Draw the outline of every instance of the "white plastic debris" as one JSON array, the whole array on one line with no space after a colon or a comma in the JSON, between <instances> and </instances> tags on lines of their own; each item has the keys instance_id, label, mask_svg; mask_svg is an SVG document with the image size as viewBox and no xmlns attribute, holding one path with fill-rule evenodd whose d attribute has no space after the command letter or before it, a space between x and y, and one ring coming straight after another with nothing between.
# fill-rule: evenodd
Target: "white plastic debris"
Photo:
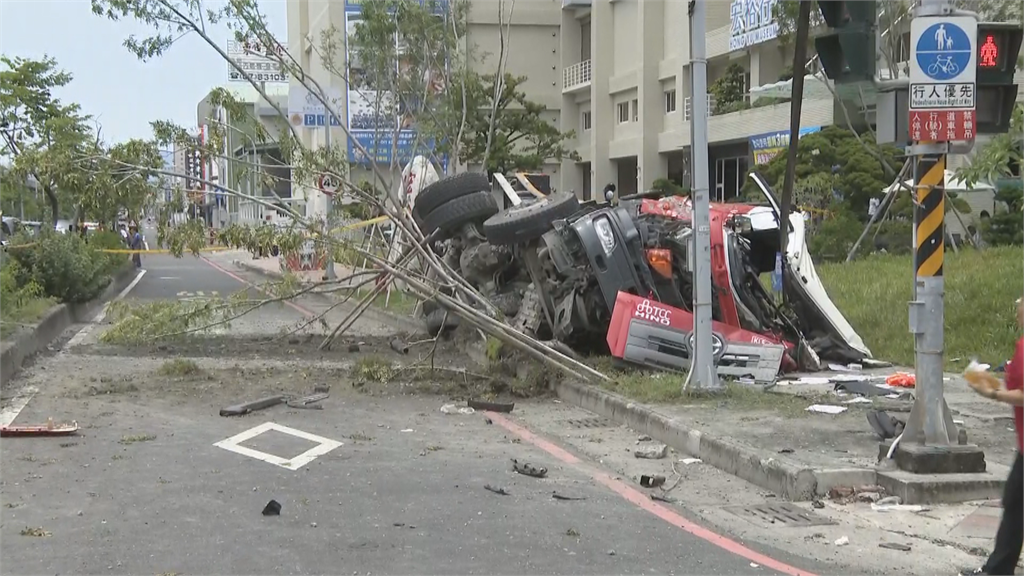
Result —
<instances>
[{"instance_id":1,"label":"white plastic debris","mask_svg":"<svg viewBox=\"0 0 1024 576\"><path fill-rule=\"evenodd\" d=\"M823 377L812 377L807 376L799 378L797 383L807 385L826 385L831 383L829 378Z\"/></svg>"},{"instance_id":2,"label":"white plastic debris","mask_svg":"<svg viewBox=\"0 0 1024 576\"><path fill-rule=\"evenodd\" d=\"M458 406L455 404L447 404L442 406L440 410L442 413L452 415L452 414L467 415L473 414L476 411L472 408L467 406Z\"/></svg>"},{"instance_id":3,"label":"white plastic debris","mask_svg":"<svg viewBox=\"0 0 1024 576\"><path fill-rule=\"evenodd\" d=\"M845 399L844 404L855 404L868 403L872 403L871 399L865 397L859 396L846 401Z\"/></svg>"},{"instance_id":4,"label":"white plastic debris","mask_svg":"<svg viewBox=\"0 0 1024 576\"><path fill-rule=\"evenodd\" d=\"M847 536L843 536L838 539L833 543L837 546L844 546L849 544L850 542L849 538Z\"/></svg>"},{"instance_id":5,"label":"white plastic debris","mask_svg":"<svg viewBox=\"0 0 1024 576\"><path fill-rule=\"evenodd\" d=\"M687 458L683 458L678 461L686 465L703 462L700 458L694 458L691 457Z\"/></svg>"},{"instance_id":6,"label":"white plastic debris","mask_svg":"<svg viewBox=\"0 0 1024 576\"><path fill-rule=\"evenodd\" d=\"M810 412L835 415L839 414L849 409L845 406L825 405L817 404L807 407L805 410Z\"/></svg>"}]
</instances>

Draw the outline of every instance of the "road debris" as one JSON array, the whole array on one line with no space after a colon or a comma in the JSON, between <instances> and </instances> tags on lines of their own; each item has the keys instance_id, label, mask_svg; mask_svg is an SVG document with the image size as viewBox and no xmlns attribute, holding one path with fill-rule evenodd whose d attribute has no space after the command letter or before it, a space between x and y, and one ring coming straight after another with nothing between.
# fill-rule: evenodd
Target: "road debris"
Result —
<instances>
[{"instance_id":1,"label":"road debris","mask_svg":"<svg viewBox=\"0 0 1024 576\"><path fill-rule=\"evenodd\" d=\"M900 543L884 542L877 545L881 548L894 550L899 551L907 552L911 551L911 546Z\"/></svg>"},{"instance_id":2,"label":"road debris","mask_svg":"<svg viewBox=\"0 0 1024 576\"><path fill-rule=\"evenodd\" d=\"M24 536L39 537L48 537L52 535L52 533L43 529L44 528L39 527L35 528L27 527L20 531L20 535Z\"/></svg>"},{"instance_id":3,"label":"road debris","mask_svg":"<svg viewBox=\"0 0 1024 576\"><path fill-rule=\"evenodd\" d=\"M79 428L76 420L68 423L55 423L52 418L48 418L47 423L42 425L18 425L0 426L0 437L31 436L64 436L76 434Z\"/></svg>"},{"instance_id":4,"label":"road debris","mask_svg":"<svg viewBox=\"0 0 1024 576\"><path fill-rule=\"evenodd\" d=\"M514 410L515 403L508 403L485 401L481 400L469 399L467 402L468 407L481 411L486 411L500 413L510 413Z\"/></svg>"},{"instance_id":5,"label":"road debris","mask_svg":"<svg viewBox=\"0 0 1024 576\"><path fill-rule=\"evenodd\" d=\"M845 546L849 544L850 542L849 538L847 536L843 536L838 539L833 543L837 546Z\"/></svg>"},{"instance_id":6,"label":"road debris","mask_svg":"<svg viewBox=\"0 0 1024 576\"><path fill-rule=\"evenodd\" d=\"M834 415L839 414L848 410L849 407L843 406L815 404L808 407L804 410L810 412Z\"/></svg>"},{"instance_id":7,"label":"road debris","mask_svg":"<svg viewBox=\"0 0 1024 576\"><path fill-rule=\"evenodd\" d=\"M239 416L248 414L255 411L261 410L284 403L288 400L288 396L284 395L273 395L253 401L230 406L221 409L219 413L221 417Z\"/></svg>"},{"instance_id":8,"label":"road debris","mask_svg":"<svg viewBox=\"0 0 1024 576\"><path fill-rule=\"evenodd\" d=\"M886 378L885 383L890 386L906 388L915 388L916 379L914 374L903 372L896 372Z\"/></svg>"},{"instance_id":9,"label":"road debris","mask_svg":"<svg viewBox=\"0 0 1024 576\"><path fill-rule=\"evenodd\" d=\"M266 505L262 511L262 516L279 516L281 509L281 504L275 500L271 499Z\"/></svg>"},{"instance_id":10,"label":"road debris","mask_svg":"<svg viewBox=\"0 0 1024 576\"><path fill-rule=\"evenodd\" d=\"M640 480L640 486L647 488L651 488L663 485L666 481L666 477L661 475L641 475Z\"/></svg>"},{"instance_id":11,"label":"road debris","mask_svg":"<svg viewBox=\"0 0 1024 576\"><path fill-rule=\"evenodd\" d=\"M287 401L287 406L294 408L305 409L323 409L323 405L318 404L329 397L329 393L316 393L309 396L294 398Z\"/></svg>"},{"instance_id":12,"label":"road debris","mask_svg":"<svg viewBox=\"0 0 1024 576\"><path fill-rule=\"evenodd\" d=\"M634 450L634 457L641 459L661 459L666 457L668 452L668 446L663 444L655 444L651 445L642 445Z\"/></svg>"},{"instance_id":13,"label":"road debris","mask_svg":"<svg viewBox=\"0 0 1024 576\"><path fill-rule=\"evenodd\" d=\"M655 493L649 495L651 500L667 503L676 503L675 499L671 497Z\"/></svg>"},{"instance_id":14,"label":"road debris","mask_svg":"<svg viewBox=\"0 0 1024 576\"><path fill-rule=\"evenodd\" d=\"M488 425L492 425L493 423L492 419L488 417L485 417L484 422Z\"/></svg>"},{"instance_id":15,"label":"road debris","mask_svg":"<svg viewBox=\"0 0 1024 576\"><path fill-rule=\"evenodd\" d=\"M513 470L518 473L524 475L536 478L544 478L548 472L546 468L534 466L526 462L520 462L516 459L512 459L513 466Z\"/></svg>"},{"instance_id":16,"label":"road debris","mask_svg":"<svg viewBox=\"0 0 1024 576\"><path fill-rule=\"evenodd\" d=\"M687 457L689 458L684 458L679 460L679 462L688 465L702 462L703 461L699 458Z\"/></svg>"},{"instance_id":17,"label":"road debris","mask_svg":"<svg viewBox=\"0 0 1024 576\"><path fill-rule=\"evenodd\" d=\"M390 341L390 347L395 351L401 354L409 354L409 348L408 344L397 338Z\"/></svg>"},{"instance_id":18,"label":"road debris","mask_svg":"<svg viewBox=\"0 0 1024 576\"><path fill-rule=\"evenodd\" d=\"M491 486L490 484L485 484L484 489L496 494L506 496L511 494L504 488Z\"/></svg>"},{"instance_id":19,"label":"road debris","mask_svg":"<svg viewBox=\"0 0 1024 576\"><path fill-rule=\"evenodd\" d=\"M568 496L560 494L557 491L552 493L552 498L557 500L568 501L579 501L586 500L586 497L578 497Z\"/></svg>"},{"instance_id":20,"label":"road debris","mask_svg":"<svg viewBox=\"0 0 1024 576\"><path fill-rule=\"evenodd\" d=\"M445 404L439 409L444 414L452 415L456 414L461 415L469 415L475 413L475 409L470 407L466 406L461 407L454 404Z\"/></svg>"}]
</instances>

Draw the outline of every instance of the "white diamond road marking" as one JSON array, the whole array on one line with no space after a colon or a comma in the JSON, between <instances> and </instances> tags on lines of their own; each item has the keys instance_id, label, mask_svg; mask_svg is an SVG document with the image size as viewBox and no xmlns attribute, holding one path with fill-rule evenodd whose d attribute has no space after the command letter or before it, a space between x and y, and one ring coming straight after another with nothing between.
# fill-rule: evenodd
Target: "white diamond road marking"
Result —
<instances>
[{"instance_id":1,"label":"white diamond road marking","mask_svg":"<svg viewBox=\"0 0 1024 576\"><path fill-rule=\"evenodd\" d=\"M344 443L271 422L267 422L226 439L215 443L213 445L233 452L267 462L293 471L298 469L319 457L324 455L343 445ZM284 458L242 446L240 444L268 431L276 431L320 444L293 458L289 459Z\"/></svg>"}]
</instances>

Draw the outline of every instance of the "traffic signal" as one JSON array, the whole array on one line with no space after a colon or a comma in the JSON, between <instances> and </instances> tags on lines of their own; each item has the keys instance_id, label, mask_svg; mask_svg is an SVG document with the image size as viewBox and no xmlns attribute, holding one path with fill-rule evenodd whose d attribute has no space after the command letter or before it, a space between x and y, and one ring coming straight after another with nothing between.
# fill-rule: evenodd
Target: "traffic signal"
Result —
<instances>
[{"instance_id":1,"label":"traffic signal","mask_svg":"<svg viewBox=\"0 0 1024 576\"><path fill-rule=\"evenodd\" d=\"M829 28L829 32L815 38L814 42L818 57L827 77L837 84L845 84L871 80L875 76L876 66L876 48L875 27L877 15L876 1L840 0L818 0L817 4L823 19Z\"/></svg>"},{"instance_id":2,"label":"traffic signal","mask_svg":"<svg viewBox=\"0 0 1024 576\"><path fill-rule=\"evenodd\" d=\"M976 76L977 92L976 107L977 134L1000 134L1008 131L1017 93L1017 86L1013 80L1024 33L1024 27L1015 23L982 22L978 24L978 34L976 42Z\"/></svg>"}]
</instances>

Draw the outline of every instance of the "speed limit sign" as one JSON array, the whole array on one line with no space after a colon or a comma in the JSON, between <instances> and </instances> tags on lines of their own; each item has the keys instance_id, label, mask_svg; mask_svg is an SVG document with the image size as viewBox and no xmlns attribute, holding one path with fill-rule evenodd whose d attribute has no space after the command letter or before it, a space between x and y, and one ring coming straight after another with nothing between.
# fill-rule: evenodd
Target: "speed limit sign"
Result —
<instances>
[{"instance_id":1,"label":"speed limit sign","mask_svg":"<svg viewBox=\"0 0 1024 576\"><path fill-rule=\"evenodd\" d=\"M332 195L336 194L340 187L340 180L335 176L327 174L324 174L320 176L318 184L319 189L326 195Z\"/></svg>"}]
</instances>

